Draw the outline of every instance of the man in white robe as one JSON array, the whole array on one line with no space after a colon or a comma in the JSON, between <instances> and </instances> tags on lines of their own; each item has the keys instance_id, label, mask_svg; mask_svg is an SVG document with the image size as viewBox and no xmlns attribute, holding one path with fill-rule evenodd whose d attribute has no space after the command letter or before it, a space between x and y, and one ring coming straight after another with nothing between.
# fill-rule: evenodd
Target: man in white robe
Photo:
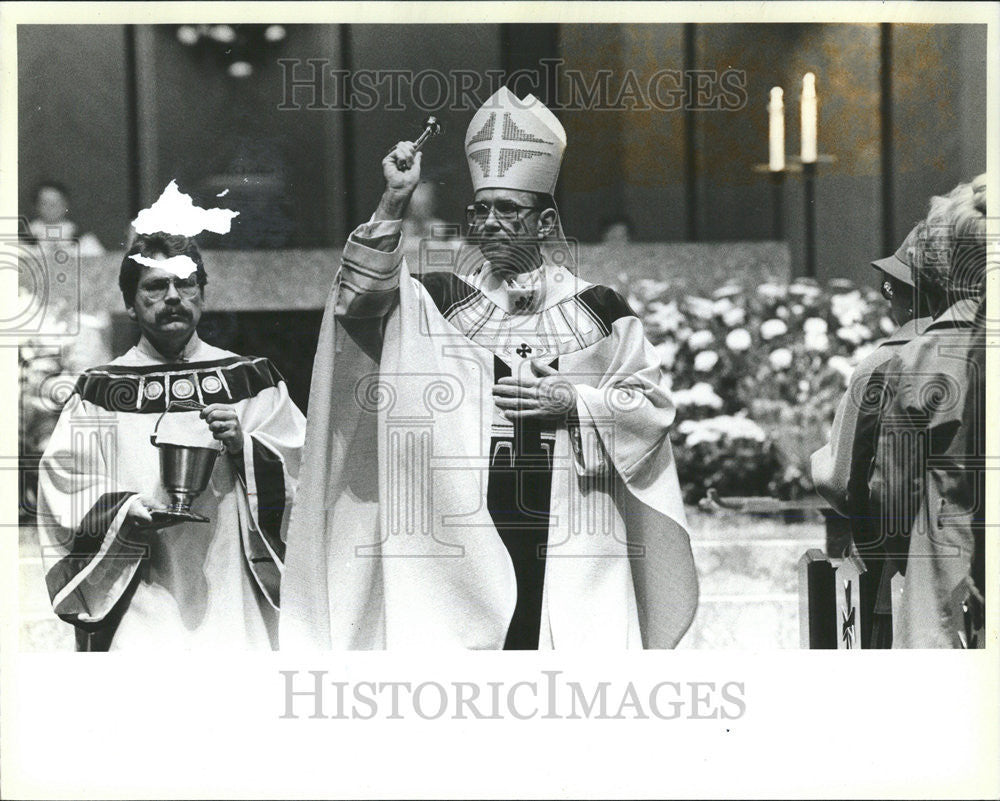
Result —
<instances>
[{"instance_id":1,"label":"man in white robe","mask_svg":"<svg viewBox=\"0 0 1000 801\"><path fill-rule=\"evenodd\" d=\"M566 265L572 264L552 198L566 136L552 112L530 96L522 102L503 88L473 117L465 141L476 195L468 211L471 244L451 271L411 275L402 253L401 220L419 177L421 156L410 143L399 143L383 162L386 190L372 220L352 232L326 309L312 380L308 434L299 499L290 527L280 631L281 649L475 648L508 649L673 647L689 627L697 604L697 584L668 431L676 411L659 383L659 360L631 309L615 291L580 280Z\"/></svg>"},{"instance_id":2,"label":"man in white robe","mask_svg":"<svg viewBox=\"0 0 1000 801\"><path fill-rule=\"evenodd\" d=\"M123 260L120 284L128 313L140 326L139 344L109 364L84 372L65 406L39 466L39 528L47 584L55 613L76 626L80 650L270 649L276 646L277 616L286 524L296 485L306 420L290 399L283 379L267 359L244 357L202 342L195 331L201 316L206 276L196 245L184 237L157 234L139 237ZM155 430L157 441L222 448L207 487L190 509L210 520L155 528L152 517L170 501L162 485L158 450L151 440ZM177 400L196 410L163 412ZM178 260L191 269L177 269Z\"/></svg>"}]
</instances>

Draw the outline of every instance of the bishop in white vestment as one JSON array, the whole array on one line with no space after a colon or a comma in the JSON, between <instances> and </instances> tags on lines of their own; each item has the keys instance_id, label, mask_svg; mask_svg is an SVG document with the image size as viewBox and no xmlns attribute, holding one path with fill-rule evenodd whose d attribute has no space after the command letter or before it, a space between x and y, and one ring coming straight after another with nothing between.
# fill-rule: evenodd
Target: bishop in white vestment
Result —
<instances>
[{"instance_id":1,"label":"bishop in white vestment","mask_svg":"<svg viewBox=\"0 0 1000 801\"><path fill-rule=\"evenodd\" d=\"M659 381L659 361L635 314L616 292L577 277L551 200L566 136L553 114L531 96L522 101L503 88L472 118L465 147L477 195L468 212L470 243L449 271L411 272L403 256L400 219L419 176L421 154L403 142L382 162L387 188L375 216L351 234L326 310L313 373L306 447L298 500L289 531L280 631L281 649L469 648L510 649L674 647L691 623L697 601L697 585L677 476L668 435L676 411Z\"/></svg>"}]
</instances>

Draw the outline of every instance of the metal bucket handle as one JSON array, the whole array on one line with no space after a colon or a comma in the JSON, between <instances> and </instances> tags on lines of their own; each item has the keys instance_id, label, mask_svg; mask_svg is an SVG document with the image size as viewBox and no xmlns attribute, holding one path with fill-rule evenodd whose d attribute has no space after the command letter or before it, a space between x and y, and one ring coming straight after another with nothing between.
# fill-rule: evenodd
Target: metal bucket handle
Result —
<instances>
[{"instance_id":1,"label":"metal bucket handle","mask_svg":"<svg viewBox=\"0 0 1000 801\"><path fill-rule=\"evenodd\" d=\"M173 409L180 409L186 411L200 411L205 408L205 405L193 400L175 400L169 402L164 410L160 415L154 427L154 431L150 436L150 440L153 445L158 447L157 442L157 434L158 428L164 416ZM222 446L220 442L220 451Z\"/></svg>"}]
</instances>

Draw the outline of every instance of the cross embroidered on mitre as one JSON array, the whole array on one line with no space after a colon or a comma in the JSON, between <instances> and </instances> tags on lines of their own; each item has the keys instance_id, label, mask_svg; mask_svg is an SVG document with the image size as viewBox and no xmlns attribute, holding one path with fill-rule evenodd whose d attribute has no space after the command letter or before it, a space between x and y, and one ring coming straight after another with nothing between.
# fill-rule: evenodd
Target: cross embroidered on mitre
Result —
<instances>
[{"instance_id":1,"label":"cross embroidered on mitre","mask_svg":"<svg viewBox=\"0 0 1000 801\"><path fill-rule=\"evenodd\" d=\"M563 127L549 109L530 94L521 101L505 87L501 87L475 114L467 130L465 148L474 190L486 188L501 188L550 194L554 192L567 137Z\"/></svg>"}]
</instances>

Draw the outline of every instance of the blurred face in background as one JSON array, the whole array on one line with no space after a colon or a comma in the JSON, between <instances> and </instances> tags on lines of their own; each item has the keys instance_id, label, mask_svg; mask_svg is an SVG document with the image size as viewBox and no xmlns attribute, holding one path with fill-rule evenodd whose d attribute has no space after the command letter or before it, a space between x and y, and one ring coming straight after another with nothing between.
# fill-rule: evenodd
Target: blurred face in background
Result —
<instances>
[{"instance_id":1,"label":"blurred face in background","mask_svg":"<svg viewBox=\"0 0 1000 801\"><path fill-rule=\"evenodd\" d=\"M66 199L61 191L53 187L43 187L38 194L36 204L38 216L45 224L57 224L65 220L68 213L68 207Z\"/></svg>"},{"instance_id":2,"label":"blurred face in background","mask_svg":"<svg viewBox=\"0 0 1000 801\"><path fill-rule=\"evenodd\" d=\"M627 224L623 222L616 222L609 225L604 231L602 235L602 241L606 243L627 243L631 241L631 235Z\"/></svg>"}]
</instances>

